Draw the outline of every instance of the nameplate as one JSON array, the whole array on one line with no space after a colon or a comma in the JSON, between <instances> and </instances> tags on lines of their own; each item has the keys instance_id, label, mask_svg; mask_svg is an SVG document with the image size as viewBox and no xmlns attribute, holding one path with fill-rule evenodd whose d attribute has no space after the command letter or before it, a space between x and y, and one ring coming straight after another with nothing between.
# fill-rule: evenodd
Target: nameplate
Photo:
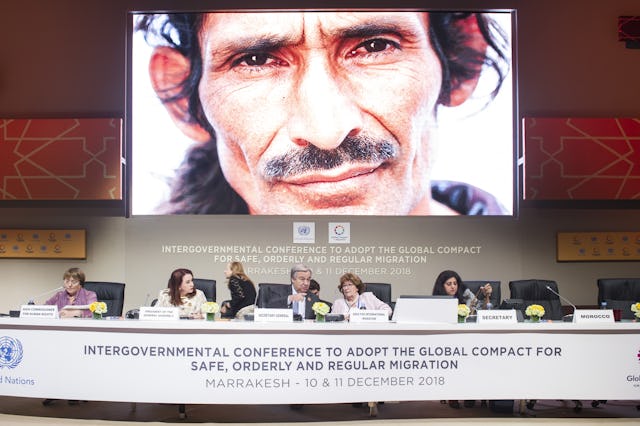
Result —
<instances>
[{"instance_id":1,"label":"nameplate","mask_svg":"<svg viewBox=\"0 0 640 426\"><path fill-rule=\"evenodd\" d=\"M573 323L614 323L613 309L575 309L573 317Z\"/></svg>"},{"instance_id":2,"label":"nameplate","mask_svg":"<svg viewBox=\"0 0 640 426\"><path fill-rule=\"evenodd\" d=\"M58 319L58 309L56 305L22 305L20 312L20 318L30 318L53 319Z\"/></svg>"},{"instance_id":3,"label":"nameplate","mask_svg":"<svg viewBox=\"0 0 640 426\"><path fill-rule=\"evenodd\" d=\"M139 315L139 320L146 320L150 321L159 320L169 321L176 320L176 321L180 319L179 312L179 308L175 307L152 307L144 306L140 308Z\"/></svg>"},{"instance_id":4,"label":"nameplate","mask_svg":"<svg viewBox=\"0 0 640 426\"><path fill-rule=\"evenodd\" d=\"M477 323L494 323L509 324L513 324L517 323L517 314L515 309L505 310L477 310Z\"/></svg>"},{"instance_id":5,"label":"nameplate","mask_svg":"<svg viewBox=\"0 0 640 426\"><path fill-rule=\"evenodd\" d=\"M349 316L349 322L389 322L388 312L384 310L368 310L361 309L350 311Z\"/></svg>"},{"instance_id":6,"label":"nameplate","mask_svg":"<svg viewBox=\"0 0 640 426\"><path fill-rule=\"evenodd\" d=\"M293 309L261 308L255 308L254 311L254 322L293 322Z\"/></svg>"}]
</instances>

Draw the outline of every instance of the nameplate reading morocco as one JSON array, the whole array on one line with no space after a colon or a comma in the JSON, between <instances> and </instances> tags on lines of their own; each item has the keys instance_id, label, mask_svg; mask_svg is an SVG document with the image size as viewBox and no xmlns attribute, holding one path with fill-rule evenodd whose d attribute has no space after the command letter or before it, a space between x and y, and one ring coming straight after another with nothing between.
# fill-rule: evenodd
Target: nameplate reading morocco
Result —
<instances>
[{"instance_id":1,"label":"nameplate reading morocco","mask_svg":"<svg viewBox=\"0 0 640 426\"><path fill-rule=\"evenodd\" d=\"M389 320L387 311L381 310L366 310L363 309L359 310L352 310L349 314L349 322L388 322Z\"/></svg>"},{"instance_id":2,"label":"nameplate reading morocco","mask_svg":"<svg viewBox=\"0 0 640 426\"><path fill-rule=\"evenodd\" d=\"M573 323L614 323L613 309L575 309L573 317Z\"/></svg>"},{"instance_id":3,"label":"nameplate reading morocco","mask_svg":"<svg viewBox=\"0 0 640 426\"><path fill-rule=\"evenodd\" d=\"M509 310L477 310L477 320L475 320L479 323L494 323L509 324L513 324L517 323L517 315L515 309L511 309Z\"/></svg>"}]
</instances>

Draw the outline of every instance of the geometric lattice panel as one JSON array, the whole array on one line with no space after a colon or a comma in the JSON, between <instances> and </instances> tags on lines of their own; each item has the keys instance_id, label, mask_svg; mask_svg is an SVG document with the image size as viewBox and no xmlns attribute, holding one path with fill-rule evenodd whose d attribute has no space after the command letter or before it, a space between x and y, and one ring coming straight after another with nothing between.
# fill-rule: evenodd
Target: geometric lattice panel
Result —
<instances>
[{"instance_id":1,"label":"geometric lattice panel","mask_svg":"<svg viewBox=\"0 0 640 426\"><path fill-rule=\"evenodd\" d=\"M524 200L640 200L640 118L525 118L523 123L524 153Z\"/></svg>"},{"instance_id":2,"label":"geometric lattice panel","mask_svg":"<svg viewBox=\"0 0 640 426\"><path fill-rule=\"evenodd\" d=\"M122 120L118 118L106 119L0 119L0 199L8 200L122 200L121 152L122 142Z\"/></svg>"}]
</instances>

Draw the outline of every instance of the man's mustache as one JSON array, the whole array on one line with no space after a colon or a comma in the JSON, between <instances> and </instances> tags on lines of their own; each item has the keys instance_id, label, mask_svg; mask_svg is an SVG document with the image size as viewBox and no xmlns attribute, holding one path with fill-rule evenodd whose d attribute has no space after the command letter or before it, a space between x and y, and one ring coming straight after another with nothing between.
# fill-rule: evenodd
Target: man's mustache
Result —
<instances>
[{"instance_id":1,"label":"man's mustache","mask_svg":"<svg viewBox=\"0 0 640 426\"><path fill-rule=\"evenodd\" d=\"M330 170L346 163L378 163L396 157L397 151L394 144L384 139L376 139L365 136L357 136L353 137L346 137L338 147L332 150L322 150L313 145L309 144L300 151L291 152L275 158L268 161L264 168L264 174L270 180L286 178L310 171L325 170Z\"/></svg>"}]
</instances>

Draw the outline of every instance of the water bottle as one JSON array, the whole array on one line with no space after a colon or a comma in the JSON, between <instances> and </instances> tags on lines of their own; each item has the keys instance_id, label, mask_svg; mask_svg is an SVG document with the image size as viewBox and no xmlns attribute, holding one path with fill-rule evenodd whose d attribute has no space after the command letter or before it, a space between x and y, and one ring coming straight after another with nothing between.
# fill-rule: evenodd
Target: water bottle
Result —
<instances>
[{"instance_id":1,"label":"water bottle","mask_svg":"<svg viewBox=\"0 0 640 426\"><path fill-rule=\"evenodd\" d=\"M604 310L607 309L607 303L606 301L602 301L600 305L600 309Z\"/></svg>"}]
</instances>

